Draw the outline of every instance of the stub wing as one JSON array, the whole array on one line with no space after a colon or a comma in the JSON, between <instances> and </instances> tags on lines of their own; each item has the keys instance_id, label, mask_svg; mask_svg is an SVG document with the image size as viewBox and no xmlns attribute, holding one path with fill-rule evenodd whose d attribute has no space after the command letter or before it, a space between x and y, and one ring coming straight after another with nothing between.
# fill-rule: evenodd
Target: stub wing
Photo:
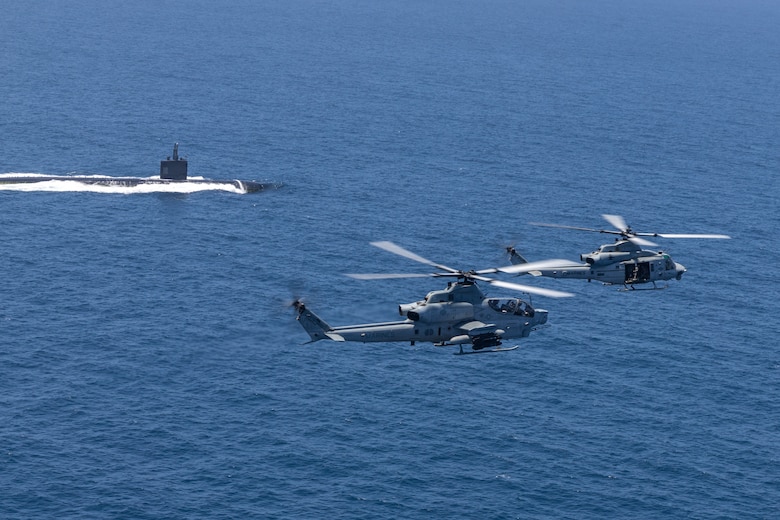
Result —
<instances>
[{"instance_id":1,"label":"stub wing","mask_svg":"<svg viewBox=\"0 0 780 520\"><path fill-rule=\"evenodd\" d=\"M488 324L478 321L470 321L459 325L457 328L464 333L450 339L448 343L455 344L471 344L474 350L479 350L489 347L494 347L501 344L501 335L505 332L493 324Z\"/></svg>"},{"instance_id":2,"label":"stub wing","mask_svg":"<svg viewBox=\"0 0 780 520\"><path fill-rule=\"evenodd\" d=\"M480 321L475 320L460 324L457 328L465 333L470 336L474 336L484 334L497 333L499 330L495 324L486 324ZM504 331L499 331L502 333Z\"/></svg>"}]
</instances>

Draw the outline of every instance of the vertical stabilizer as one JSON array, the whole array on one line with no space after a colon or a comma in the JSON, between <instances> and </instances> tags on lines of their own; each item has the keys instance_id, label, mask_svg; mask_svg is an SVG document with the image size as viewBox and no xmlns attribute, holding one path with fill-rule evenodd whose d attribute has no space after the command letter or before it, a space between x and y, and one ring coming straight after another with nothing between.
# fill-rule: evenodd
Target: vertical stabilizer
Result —
<instances>
[{"instance_id":1,"label":"vertical stabilizer","mask_svg":"<svg viewBox=\"0 0 780 520\"><path fill-rule=\"evenodd\" d=\"M337 334L329 332L333 329L327 323L314 313L306 308L302 302L298 301L292 303L298 314L296 319L299 321L310 337L312 342L324 339L330 339L336 341L345 341L342 337Z\"/></svg>"},{"instance_id":2,"label":"vertical stabilizer","mask_svg":"<svg viewBox=\"0 0 780 520\"><path fill-rule=\"evenodd\" d=\"M514 265L524 264L528 262L523 256L518 253L516 249L512 246L508 246L506 249L510 259L511 263Z\"/></svg>"}]
</instances>

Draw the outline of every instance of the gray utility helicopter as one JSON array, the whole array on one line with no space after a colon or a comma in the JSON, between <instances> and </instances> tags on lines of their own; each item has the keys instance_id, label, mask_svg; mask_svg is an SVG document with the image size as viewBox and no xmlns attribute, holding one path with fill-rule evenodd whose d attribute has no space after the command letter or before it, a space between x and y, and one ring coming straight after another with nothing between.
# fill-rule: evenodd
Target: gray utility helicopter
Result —
<instances>
[{"instance_id":1,"label":"gray utility helicopter","mask_svg":"<svg viewBox=\"0 0 780 520\"><path fill-rule=\"evenodd\" d=\"M618 235L614 243L602 245L594 252L581 255L580 259L587 263L551 268L528 270L529 275L559 278L568 278L597 280L607 285L622 284L625 289L635 289L634 285L651 282L657 290L656 281L679 280L686 271L684 266L673 261L671 257L662 251L657 251L642 249L643 246L656 246L658 245L641 237L725 239L729 239L729 235L715 234L678 234L644 233L634 232L621 216L604 214L603 218L617 229L613 230L595 229L543 223L530 223L534 225ZM524 265L528 262L515 251L513 247L507 247L511 262L516 265Z\"/></svg>"},{"instance_id":2,"label":"gray utility helicopter","mask_svg":"<svg viewBox=\"0 0 780 520\"><path fill-rule=\"evenodd\" d=\"M398 311L405 319L400 321L333 327L329 325L297 299L292 305L297 310L297 319L310 336L312 342L324 339L336 341L375 342L410 342L413 346L416 341L432 342L437 346L460 346L459 354L509 351L518 347L500 348L503 339L526 337L533 331L547 322L547 310L534 309L528 302L518 298L489 298L484 295L475 282L483 282L502 288L552 297L574 296L570 293L505 282L483 276L494 273L514 274L569 263L564 260L543 261L477 271L460 271L425 259L391 242L371 242L375 247L436 268L437 272L425 274L349 274L350 277L363 280L424 277L446 277L455 278L445 289L429 292L424 300L400 305ZM463 351L463 344L470 344L472 351Z\"/></svg>"}]
</instances>

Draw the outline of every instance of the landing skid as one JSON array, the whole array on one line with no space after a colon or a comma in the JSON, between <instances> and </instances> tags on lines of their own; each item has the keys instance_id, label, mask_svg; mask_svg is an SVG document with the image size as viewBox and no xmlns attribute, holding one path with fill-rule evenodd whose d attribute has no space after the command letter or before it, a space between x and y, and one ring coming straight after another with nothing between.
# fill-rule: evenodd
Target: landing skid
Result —
<instances>
[{"instance_id":1,"label":"landing skid","mask_svg":"<svg viewBox=\"0 0 780 520\"><path fill-rule=\"evenodd\" d=\"M519 344L511 347L499 348L476 350L468 351L464 351L461 344L459 352L455 352L454 355L462 355L475 354L492 353L505 352L515 350L519 347Z\"/></svg>"},{"instance_id":2,"label":"landing skid","mask_svg":"<svg viewBox=\"0 0 780 520\"><path fill-rule=\"evenodd\" d=\"M623 288L619 289L619 291L634 291L655 290L662 290L668 288L668 283L661 287L658 287L654 281L652 281L653 287L639 288L636 287L632 284L624 284Z\"/></svg>"}]
</instances>

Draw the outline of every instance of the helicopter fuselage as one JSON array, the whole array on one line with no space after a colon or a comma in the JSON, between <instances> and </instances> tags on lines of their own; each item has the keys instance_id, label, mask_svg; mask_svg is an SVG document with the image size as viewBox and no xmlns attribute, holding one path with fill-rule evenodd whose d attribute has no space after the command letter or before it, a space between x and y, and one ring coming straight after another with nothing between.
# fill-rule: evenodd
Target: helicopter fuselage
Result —
<instances>
[{"instance_id":1,"label":"helicopter fuselage","mask_svg":"<svg viewBox=\"0 0 780 520\"><path fill-rule=\"evenodd\" d=\"M459 344L472 343L474 350L500 345L502 339L527 337L534 328L547 322L547 311L533 308L530 304L519 298L486 298L475 284L453 283L443 290L430 292L424 300L399 306L399 312L406 320L331 327L302 304L297 306L299 320L314 342L322 338L337 341L368 342L429 342L441 344Z\"/></svg>"},{"instance_id":2,"label":"helicopter fuselage","mask_svg":"<svg viewBox=\"0 0 780 520\"><path fill-rule=\"evenodd\" d=\"M554 269L545 269L530 271L531 275L559 278L585 279L589 281L596 280L608 285L617 284L630 285L675 279L681 279L682 275L686 270L684 266L673 261L669 255L660 251L645 250L626 240L620 240L612 244L604 244L596 251L581 255L581 259L585 264L568 266Z\"/></svg>"},{"instance_id":3,"label":"helicopter fuselage","mask_svg":"<svg viewBox=\"0 0 780 520\"><path fill-rule=\"evenodd\" d=\"M730 235L718 234L662 233L634 232L622 216L611 214L602 214L603 218L612 225L614 229L598 229L546 223L531 223L538 226L571 229L581 231L604 233L619 236L613 244L605 244L592 253L580 255L580 259L587 264L535 270L527 270L531 274L559 278L574 278L600 281L606 284L622 284L626 286L650 282L663 281L675 278L679 280L686 271L685 267L673 261L669 255L661 251L643 250L641 246L652 247L658 245L647 238L684 239L729 239ZM507 249L514 264L528 263L510 245Z\"/></svg>"}]
</instances>

